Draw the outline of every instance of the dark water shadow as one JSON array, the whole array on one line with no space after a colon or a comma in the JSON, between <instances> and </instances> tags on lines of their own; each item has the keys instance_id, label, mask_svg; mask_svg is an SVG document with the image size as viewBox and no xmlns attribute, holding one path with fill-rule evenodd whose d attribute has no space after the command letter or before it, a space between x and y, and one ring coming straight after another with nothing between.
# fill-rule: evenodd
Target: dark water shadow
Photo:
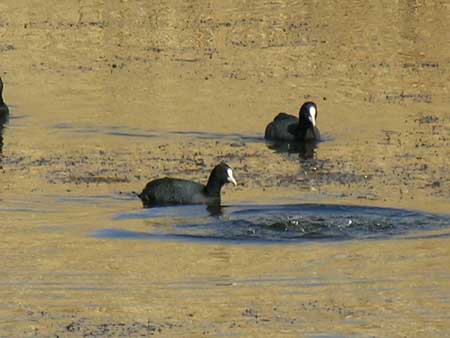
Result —
<instances>
[{"instance_id":1,"label":"dark water shadow","mask_svg":"<svg viewBox=\"0 0 450 338\"><path fill-rule=\"evenodd\" d=\"M57 196L54 201L59 204L74 205L92 205L101 206L106 208L110 207L111 203L120 203L123 201L128 201L135 200L136 196L132 194L126 194L118 193L120 194L108 195L104 195L82 196Z\"/></svg>"},{"instance_id":2,"label":"dark water shadow","mask_svg":"<svg viewBox=\"0 0 450 338\"><path fill-rule=\"evenodd\" d=\"M212 133L208 132L188 131L175 131L173 132L169 132L170 134L181 135L186 135L194 138L203 139L222 139L239 141L248 142L264 142L263 136L253 135L247 135L236 133Z\"/></svg>"},{"instance_id":3,"label":"dark water shadow","mask_svg":"<svg viewBox=\"0 0 450 338\"><path fill-rule=\"evenodd\" d=\"M293 154L298 154L298 158L301 160L307 160L316 159L317 152L320 144L324 142L332 141L334 139L328 135L322 135L320 141L294 142L275 141L271 140L265 140L266 145L269 149L274 151L275 153L292 155Z\"/></svg>"},{"instance_id":4,"label":"dark water shadow","mask_svg":"<svg viewBox=\"0 0 450 338\"><path fill-rule=\"evenodd\" d=\"M87 134L99 134L115 136L122 137L145 138L151 138L160 137L162 134L152 130L141 129L135 128L126 128L119 126L100 127L92 126L77 126L72 124L66 123L58 123L50 127L54 129L58 129L69 130L76 133Z\"/></svg>"},{"instance_id":5,"label":"dark water shadow","mask_svg":"<svg viewBox=\"0 0 450 338\"><path fill-rule=\"evenodd\" d=\"M10 114L9 119L10 120L20 120L25 119L30 117L30 115L22 114L24 115L17 115L18 114L11 116Z\"/></svg>"},{"instance_id":6,"label":"dark water shadow","mask_svg":"<svg viewBox=\"0 0 450 338\"><path fill-rule=\"evenodd\" d=\"M438 236L450 236L450 216L399 209L357 206L312 204L301 204L299 205L277 205L233 206L223 207L219 213L212 214L203 206L166 207L147 209L137 212L120 214L115 217L115 221L134 220L142 220L149 229L145 232L135 232L122 229L105 229L95 232L92 236L101 238L188 241L262 244L267 243L291 243L313 241L374 240L378 239L405 238L412 234L421 238L434 238L438 235L430 231L445 231Z\"/></svg>"},{"instance_id":7,"label":"dark water shadow","mask_svg":"<svg viewBox=\"0 0 450 338\"><path fill-rule=\"evenodd\" d=\"M305 160L314 159L316 154L316 149L318 145L318 142L308 142L296 143L273 141L266 141L267 147L272 150L276 153L285 153L289 155L294 154L298 154L298 157Z\"/></svg>"},{"instance_id":8,"label":"dark water shadow","mask_svg":"<svg viewBox=\"0 0 450 338\"><path fill-rule=\"evenodd\" d=\"M72 131L76 133L81 133L100 134L121 137L144 138L153 138L165 136L172 136L183 135L198 139L206 139L215 140L219 139L232 141L249 142L263 142L264 140L262 136L254 135L247 135L236 133L214 133L194 131L164 131L147 129L133 128L126 128L122 126L110 126L101 128L94 126L77 126L67 123L58 123L50 127L54 129L63 129Z\"/></svg>"},{"instance_id":9,"label":"dark water shadow","mask_svg":"<svg viewBox=\"0 0 450 338\"><path fill-rule=\"evenodd\" d=\"M224 215L224 210L228 207L220 206L192 205L188 205L184 206L173 206L159 207L145 208L134 212L119 214L114 217L114 220L121 221L135 219L141 219L145 220L152 219L173 219L171 220L180 219L205 219L209 217L218 217Z\"/></svg>"}]
</instances>

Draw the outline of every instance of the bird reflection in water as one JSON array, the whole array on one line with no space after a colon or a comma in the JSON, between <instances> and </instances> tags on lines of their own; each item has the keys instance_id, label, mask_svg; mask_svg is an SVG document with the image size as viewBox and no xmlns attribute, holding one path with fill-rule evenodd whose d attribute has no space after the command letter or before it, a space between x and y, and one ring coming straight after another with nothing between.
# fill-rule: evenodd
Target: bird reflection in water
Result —
<instances>
[{"instance_id":1,"label":"bird reflection in water","mask_svg":"<svg viewBox=\"0 0 450 338\"><path fill-rule=\"evenodd\" d=\"M293 142L271 141L266 143L267 147L272 150L273 150L277 153L287 153L288 155L293 154L298 154L300 160L310 160L315 159L316 155L316 150L318 143L314 141L308 142Z\"/></svg>"}]
</instances>

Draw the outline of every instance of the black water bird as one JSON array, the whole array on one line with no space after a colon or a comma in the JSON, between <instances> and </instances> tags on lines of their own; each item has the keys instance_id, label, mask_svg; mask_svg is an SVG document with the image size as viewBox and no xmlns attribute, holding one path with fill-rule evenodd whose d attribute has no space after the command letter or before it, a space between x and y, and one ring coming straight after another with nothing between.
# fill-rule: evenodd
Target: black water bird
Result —
<instances>
[{"instance_id":1,"label":"black water bird","mask_svg":"<svg viewBox=\"0 0 450 338\"><path fill-rule=\"evenodd\" d=\"M0 76L0 124L5 124L9 115L9 109L3 99L3 82Z\"/></svg>"},{"instance_id":2,"label":"black water bird","mask_svg":"<svg viewBox=\"0 0 450 338\"><path fill-rule=\"evenodd\" d=\"M196 182L183 179L173 178L163 178L150 181L139 196L143 203L144 207L171 205L204 204L209 205L220 205L221 199L221 189L223 185L230 183L237 185L232 169L226 163L222 162L212 170L206 185L201 184Z\"/></svg>"},{"instance_id":3,"label":"black water bird","mask_svg":"<svg viewBox=\"0 0 450 338\"><path fill-rule=\"evenodd\" d=\"M0 168L2 167L3 145L3 134L4 128L9 118L9 109L5 102L4 102L2 94L3 92L3 82L0 76Z\"/></svg>"},{"instance_id":4,"label":"black water bird","mask_svg":"<svg viewBox=\"0 0 450 338\"><path fill-rule=\"evenodd\" d=\"M275 117L273 121L268 124L265 130L265 139L276 141L294 142L315 141L320 141L320 134L318 128L316 127L317 115L317 107L315 103L308 101L303 104L300 109L298 118L292 115L284 113L280 113Z\"/></svg>"}]
</instances>

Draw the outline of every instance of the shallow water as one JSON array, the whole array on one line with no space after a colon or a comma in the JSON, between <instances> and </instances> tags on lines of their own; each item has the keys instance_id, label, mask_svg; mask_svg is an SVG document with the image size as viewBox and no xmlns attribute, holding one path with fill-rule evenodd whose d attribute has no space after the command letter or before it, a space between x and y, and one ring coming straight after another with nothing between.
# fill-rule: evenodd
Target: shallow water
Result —
<instances>
[{"instance_id":1,"label":"shallow water","mask_svg":"<svg viewBox=\"0 0 450 338\"><path fill-rule=\"evenodd\" d=\"M4 0L0 5L0 74L5 84L4 97L11 109L11 120L0 129L0 251L2 258L0 269L0 337L125 336L358 337L444 337L450 332L450 249L448 231L450 208L450 121L448 88L450 61L450 6L442 1L361 2L267 1L165 1L153 2L131 1L94 2ZM195 207L145 209L131 191L140 191L148 180L165 174L205 182L212 167L223 159L233 167L239 186L224 188L222 211ZM318 106L318 125L325 140L308 148L263 142L264 128L280 110L295 114L303 100L314 100Z\"/></svg>"},{"instance_id":2,"label":"shallow water","mask_svg":"<svg viewBox=\"0 0 450 338\"><path fill-rule=\"evenodd\" d=\"M180 240L199 242L205 241L210 242L241 244L288 243L310 241L321 241L376 239L390 239L421 231L419 236L427 238L436 236L435 230L444 231L438 236L450 236L450 215L437 215L407 210L345 205L305 204L301 205L254 205L211 207L199 206L165 207L146 209L140 212L120 214L113 218L117 221L143 221L149 229L145 232L135 232L124 229L103 229L92 234L98 238Z\"/></svg>"}]
</instances>

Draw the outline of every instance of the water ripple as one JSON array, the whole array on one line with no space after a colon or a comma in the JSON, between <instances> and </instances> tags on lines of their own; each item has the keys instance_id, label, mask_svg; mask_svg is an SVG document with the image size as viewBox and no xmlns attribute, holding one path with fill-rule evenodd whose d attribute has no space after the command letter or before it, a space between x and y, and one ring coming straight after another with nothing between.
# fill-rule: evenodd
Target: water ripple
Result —
<instances>
[{"instance_id":1,"label":"water ripple","mask_svg":"<svg viewBox=\"0 0 450 338\"><path fill-rule=\"evenodd\" d=\"M412 236L430 238L449 236L448 232L436 234L430 231L447 230L450 225L450 216L434 214L402 209L341 205L302 204L296 205L229 206L211 210L203 206L191 206L148 209L138 213L129 213L117 215L114 219L118 221L125 220L143 220L149 231L136 232L120 229L104 229L93 233L95 237L107 238L197 241L223 241L233 243L263 243L286 242L385 239Z\"/></svg>"}]
</instances>

